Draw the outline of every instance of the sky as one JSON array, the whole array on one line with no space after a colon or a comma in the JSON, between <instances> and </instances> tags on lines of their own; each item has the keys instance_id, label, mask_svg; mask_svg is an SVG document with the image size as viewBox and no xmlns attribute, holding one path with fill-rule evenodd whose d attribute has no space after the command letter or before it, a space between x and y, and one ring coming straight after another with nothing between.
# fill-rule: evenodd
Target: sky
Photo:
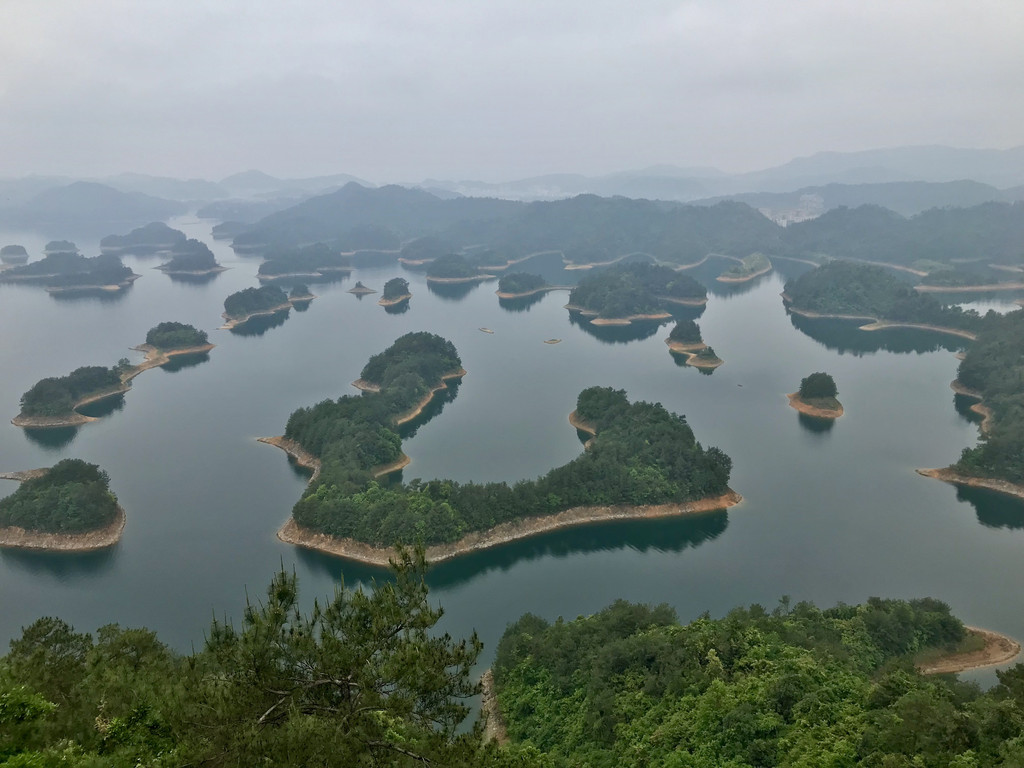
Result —
<instances>
[{"instance_id":1,"label":"sky","mask_svg":"<svg viewBox=\"0 0 1024 768\"><path fill-rule=\"evenodd\" d=\"M0 177L36 174L99 176L127 172L216 179L254 167L283 178L348 173L376 182L451 179L509 180L549 173L599 174L654 165L715 166L731 173L765 168L817 152L928 144L999 149L1024 144L1024 3L1019 0L423 0L203 0L0 0Z\"/></svg>"}]
</instances>

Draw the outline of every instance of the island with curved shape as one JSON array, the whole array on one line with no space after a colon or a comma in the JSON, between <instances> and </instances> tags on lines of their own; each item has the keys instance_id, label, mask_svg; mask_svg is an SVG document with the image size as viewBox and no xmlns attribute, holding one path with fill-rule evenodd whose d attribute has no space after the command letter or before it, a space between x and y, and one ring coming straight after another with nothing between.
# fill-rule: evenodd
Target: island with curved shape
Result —
<instances>
[{"instance_id":1,"label":"island with curved shape","mask_svg":"<svg viewBox=\"0 0 1024 768\"><path fill-rule=\"evenodd\" d=\"M5 477L21 480L21 485L14 493L0 501L0 547L72 552L90 551L111 546L120 539L125 523L125 514L109 487L109 476L97 466L78 459L64 459L51 468L24 473L6 473Z\"/></svg>"},{"instance_id":2,"label":"island with curved shape","mask_svg":"<svg viewBox=\"0 0 1024 768\"><path fill-rule=\"evenodd\" d=\"M699 327L693 320L685 319L677 322L665 341L673 355L680 355L685 356L684 364L699 368L708 369L714 369L724 364L724 360L718 357L714 350L703 341Z\"/></svg>"},{"instance_id":3,"label":"island with curved shape","mask_svg":"<svg viewBox=\"0 0 1024 768\"><path fill-rule=\"evenodd\" d=\"M515 483L458 483L442 480L380 484L373 473L403 459L398 425L444 384L445 378L462 374L461 362L452 344L428 332L404 335L384 352L371 358L358 381L365 394L328 401L292 413L281 446L298 446L305 455L319 459L319 470L278 535L284 541L380 566L393 556L392 544L423 540L429 560L442 560L556 529L602 521L668 516L723 509L741 501L728 486L732 460L717 448L702 448L683 417L673 415L657 404L628 401L623 391L594 387L580 393L573 419L596 432L588 450L572 462L537 479Z\"/></svg>"},{"instance_id":4,"label":"island with curved shape","mask_svg":"<svg viewBox=\"0 0 1024 768\"><path fill-rule=\"evenodd\" d=\"M506 300L532 297L549 291L560 290L571 290L571 286L559 286L548 283L542 276L534 274L521 272L504 274L500 278L496 294L498 298Z\"/></svg>"},{"instance_id":5,"label":"island with curved shape","mask_svg":"<svg viewBox=\"0 0 1024 768\"><path fill-rule=\"evenodd\" d=\"M738 261L739 263L731 267L715 279L719 282L726 283L740 283L747 282L772 271L773 265L766 255L756 252Z\"/></svg>"},{"instance_id":6,"label":"island with curved shape","mask_svg":"<svg viewBox=\"0 0 1024 768\"><path fill-rule=\"evenodd\" d=\"M787 394L790 406L805 415L824 419L837 419L843 415L844 409L837 397L838 391L833 377L826 372L815 372L802 379L798 392Z\"/></svg>"},{"instance_id":7,"label":"island with curved shape","mask_svg":"<svg viewBox=\"0 0 1024 768\"><path fill-rule=\"evenodd\" d=\"M395 277L390 279L384 284L382 296L378 301L378 304L385 307L396 306L410 300L413 297L409 290L409 285L408 281L400 277Z\"/></svg>"},{"instance_id":8,"label":"island with curved shape","mask_svg":"<svg viewBox=\"0 0 1024 768\"><path fill-rule=\"evenodd\" d=\"M280 287L271 284L255 288L247 288L229 295L224 302L225 311L221 314L225 321L221 328L229 330L237 327L256 317L273 315L291 308L292 303L287 294Z\"/></svg>"},{"instance_id":9,"label":"island with curved shape","mask_svg":"<svg viewBox=\"0 0 1024 768\"><path fill-rule=\"evenodd\" d=\"M187 241L187 236L182 232L173 228L162 222L154 222L135 229L125 235L109 235L100 240L100 249L103 254L117 254L126 253L138 256L154 255L169 252Z\"/></svg>"},{"instance_id":10,"label":"island with curved shape","mask_svg":"<svg viewBox=\"0 0 1024 768\"><path fill-rule=\"evenodd\" d=\"M213 253L205 243L195 239L188 239L174 245L171 251L171 257L169 261L156 267L167 275L195 276L202 276L216 274L227 269L218 263Z\"/></svg>"},{"instance_id":11,"label":"island with curved shape","mask_svg":"<svg viewBox=\"0 0 1024 768\"><path fill-rule=\"evenodd\" d=\"M113 367L93 366L80 367L65 376L44 378L21 396L21 412L11 421L15 426L26 428L55 428L79 426L98 419L78 412L79 408L127 392L131 387L131 381L144 371L167 364L174 357L205 354L215 347L208 342L207 334L189 325L173 322L165 322L153 327L147 334L146 343L133 348L146 354L144 360L134 367L126 358Z\"/></svg>"},{"instance_id":12,"label":"island with curved shape","mask_svg":"<svg viewBox=\"0 0 1024 768\"><path fill-rule=\"evenodd\" d=\"M692 306L701 306L707 303L707 290L691 277L670 268L642 262L631 262L586 275L570 293L567 309L588 318L593 325L627 325L636 321L670 319L672 315L665 305L678 304Z\"/></svg>"},{"instance_id":13,"label":"island with curved shape","mask_svg":"<svg viewBox=\"0 0 1024 768\"><path fill-rule=\"evenodd\" d=\"M494 279L494 274L483 271L480 266L460 254L447 254L428 262L426 270L426 278L429 283L439 283L456 284L471 283Z\"/></svg>"}]
</instances>

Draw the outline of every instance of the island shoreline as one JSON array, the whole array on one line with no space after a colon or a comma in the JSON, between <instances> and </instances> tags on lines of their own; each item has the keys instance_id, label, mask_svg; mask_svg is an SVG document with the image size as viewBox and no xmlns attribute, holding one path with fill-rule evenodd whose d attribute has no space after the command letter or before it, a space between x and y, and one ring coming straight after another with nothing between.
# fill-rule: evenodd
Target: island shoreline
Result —
<instances>
[{"instance_id":1,"label":"island shoreline","mask_svg":"<svg viewBox=\"0 0 1024 768\"><path fill-rule=\"evenodd\" d=\"M91 531L75 534L66 534L31 531L15 526L0 528L0 548L4 548L66 553L87 552L109 548L120 541L126 522L125 510L118 504L116 518L105 527Z\"/></svg>"},{"instance_id":2,"label":"island shoreline","mask_svg":"<svg viewBox=\"0 0 1024 768\"><path fill-rule=\"evenodd\" d=\"M786 395L789 401L789 405L796 410L805 415L816 418L829 419L835 420L842 416L845 412L843 407L840 403L838 409L830 409L822 408L812 405L801 399L799 392L795 392Z\"/></svg>"},{"instance_id":3,"label":"island shoreline","mask_svg":"<svg viewBox=\"0 0 1024 768\"><path fill-rule=\"evenodd\" d=\"M1013 638L994 631L972 626L965 626L967 632L983 639L986 643L982 649L960 653L949 653L918 667L918 671L923 675L944 674L951 674L1003 665L1012 661L1021 653L1021 644Z\"/></svg>"}]
</instances>

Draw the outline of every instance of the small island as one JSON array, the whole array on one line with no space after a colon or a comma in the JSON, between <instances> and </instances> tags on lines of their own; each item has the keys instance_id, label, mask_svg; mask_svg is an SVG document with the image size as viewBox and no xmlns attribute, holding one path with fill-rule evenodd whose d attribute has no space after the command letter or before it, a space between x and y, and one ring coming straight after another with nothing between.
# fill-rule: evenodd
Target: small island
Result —
<instances>
[{"instance_id":1,"label":"small island","mask_svg":"<svg viewBox=\"0 0 1024 768\"><path fill-rule=\"evenodd\" d=\"M196 276L204 276L218 273L228 269L218 263L213 253L205 243L195 239L186 239L176 244L171 250L171 257L169 261L159 265L158 269L169 275Z\"/></svg>"},{"instance_id":2,"label":"small island","mask_svg":"<svg viewBox=\"0 0 1024 768\"><path fill-rule=\"evenodd\" d=\"M396 306L408 301L412 298L409 288L408 281L400 277L396 277L388 280L384 285L382 297L378 302L379 305L386 307Z\"/></svg>"},{"instance_id":3,"label":"small island","mask_svg":"<svg viewBox=\"0 0 1024 768\"><path fill-rule=\"evenodd\" d=\"M78 412L81 407L127 392L131 386L131 380L147 369L165 365L174 357L206 353L213 348L204 332L182 323L166 322L153 327L147 334L146 343L134 348L147 354L142 363L134 366L124 357L113 367L83 366L62 377L50 377L42 379L21 396L21 413L11 421L15 426L26 428L55 428L79 426L97 420Z\"/></svg>"},{"instance_id":4,"label":"small island","mask_svg":"<svg viewBox=\"0 0 1024 768\"><path fill-rule=\"evenodd\" d=\"M707 301L707 290L691 277L667 267L641 262L626 263L586 275L570 293L567 309L590 318L593 325L628 325L634 321L666 320L672 317L667 307L672 304L703 306Z\"/></svg>"},{"instance_id":5,"label":"small island","mask_svg":"<svg viewBox=\"0 0 1024 768\"><path fill-rule=\"evenodd\" d=\"M110 254L89 258L72 251L49 252L41 260L26 264L13 266L0 273L0 281L11 282L25 282L43 284L49 292L119 291L128 287L140 276L124 265L119 257Z\"/></svg>"},{"instance_id":6,"label":"small island","mask_svg":"<svg viewBox=\"0 0 1024 768\"><path fill-rule=\"evenodd\" d=\"M428 263L426 272L427 282L452 284L471 283L486 280L493 279L494 275L485 272L475 263L460 254L446 254Z\"/></svg>"},{"instance_id":7,"label":"small island","mask_svg":"<svg viewBox=\"0 0 1024 768\"><path fill-rule=\"evenodd\" d=\"M361 281L357 281L355 285L346 292L362 297L360 296L377 293L377 291L366 286Z\"/></svg>"},{"instance_id":8,"label":"small island","mask_svg":"<svg viewBox=\"0 0 1024 768\"><path fill-rule=\"evenodd\" d=\"M222 315L226 322L221 328L230 330L239 326L255 317L272 315L291 308L292 304L287 294L279 287L275 285L265 285L258 288L247 288L230 295L225 299L224 304L225 311Z\"/></svg>"},{"instance_id":9,"label":"small island","mask_svg":"<svg viewBox=\"0 0 1024 768\"><path fill-rule=\"evenodd\" d=\"M720 282L727 283L743 283L754 279L771 271L773 267L770 260L763 253L757 252L744 258L715 279Z\"/></svg>"},{"instance_id":10,"label":"small island","mask_svg":"<svg viewBox=\"0 0 1024 768\"><path fill-rule=\"evenodd\" d=\"M25 247L21 245L12 244L0 247L0 261L4 264L18 265L24 264L28 261L29 255Z\"/></svg>"},{"instance_id":11,"label":"small island","mask_svg":"<svg viewBox=\"0 0 1024 768\"><path fill-rule=\"evenodd\" d=\"M281 248L268 251L265 260L258 269L258 279L262 282L271 282L297 278L309 281L325 282L335 280L352 271L350 257L324 243L317 243L306 246L291 248Z\"/></svg>"},{"instance_id":12,"label":"small island","mask_svg":"<svg viewBox=\"0 0 1024 768\"><path fill-rule=\"evenodd\" d=\"M541 275L519 272L515 272L501 276L496 293L499 299L514 299L531 297L544 292L558 289L560 286L552 286Z\"/></svg>"},{"instance_id":13,"label":"small island","mask_svg":"<svg viewBox=\"0 0 1024 768\"><path fill-rule=\"evenodd\" d=\"M183 232L172 228L161 222L153 222L133 230L126 235L109 235L100 240L100 252L106 254L117 254L126 253L138 256L146 256L169 252L185 242L187 238Z\"/></svg>"},{"instance_id":14,"label":"small island","mask_svg":"<svg viewBox=\"0 0 1024 768\"><path fill-rule=\"evenodd\" d=\"M843 407L837 399L838 390L832 376L824 372L815 372L802 379L799 390L787 395L791 407L808 416L825 419L836 419L843 415L844 411Z\"/></svg>"},{"instance_id":15,"label":"small island","mask_svg":"<svg viewBox=\"0 0 1024 768\"><path fill-rule=\"evenodd\" d=\"M685 364L699 368L708 369L714 369L725 363L718 357L714 350L703 341L700 330L695 321L686 319L678 321L665 341L672 354L685 356Z\"/></svg>"},{"instance_id":16,"label":"small island","mask_svg":"<svg viewBox=\"0 0 1024 768\"><path fill-rule=\"evenodd\" d=\"M78 459L64 459L48 470L20 474L28 475L13 494L0 500L0 547L74 552L95 550L111 546L120 539L125 523L125 514L109 487L109 476L97 466Z\"/></svg>"},{"instance_id":17,"label":"small island","mask_svg":"<svg viewBox=\"0 0 1024 768\"><path fill-rule=\"evenodd\" d=\"M49 255L57 253L78 253L79 249L73 241L65 240L54 240L48 242L44 247L43 251L44 255Z\"/></svg>"},{"instance_id":18,"label":"small island","mask_svg":"<svg viewBox=\"0 0 1024 768\"><path fill-rule=\"evenodd\" d=\"M290 302L296 309L305 308L316 296L312 293L307 285L303 284L294 284L291 289L288 296Z\"/></svg>"}]
</instances>

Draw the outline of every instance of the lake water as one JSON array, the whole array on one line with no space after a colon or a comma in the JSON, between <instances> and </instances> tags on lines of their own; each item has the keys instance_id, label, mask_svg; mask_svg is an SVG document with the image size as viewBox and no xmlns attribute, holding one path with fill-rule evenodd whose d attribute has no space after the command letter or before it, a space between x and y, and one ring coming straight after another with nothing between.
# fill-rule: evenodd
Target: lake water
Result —
<instances>
[{"instance_id":1,"label":"lake water","mask_svg":"<svg viewBox=\"0 0 1024 768\"><path fill-rule=\"evenodd\" d=\"M129 518L123 540L109 551L79 556L0 551L0 642L40 615L58 615L86 631L110 622L148 626L181 651L199 645L213 615L239 618L246 596L259 597L275 568L295 568L307 601L331 593L343 575L348 586L388 577L387 573L287 546L274 537L306 483L281 452L254 439L281 433L292 409L349 392L367 358L410 330L431 330L455 342L468 373L451 400L405 442L407 477L510 481L539 475L583 450L567 417L581 388L609 385L686 415L701 443L723 448L735 460L731 486L746 498L738 508L699 517L602 525L550 534L440 565L431 571L432 599L445 606L444 629L459 637L476 629L487 646L481 662L486 665L506 624L528 611L550 618L591 613L617 598L673 604L683 621L756 601L770 608L784 595L825 606L879 597L940 597L965 621L1024 638L1024 505L984 492L968 492L916 475L914 468L946 466L977 439L977 428L954 403L955 345L920 332L865 333L847 325L795 326L779 297L785 277L778 272L728 291L718 288L697 323L725 364L710 376L676 363L663 342L671 326L645 330L630 342L620 330L597 337L567 316L565 292L552 292L519 312L499 306L492 283L438 293L396 263L361 269L345 281L311 287L318 297L306 310L250 336L217 330L224 297L255 282L258 259L239 256L209 237L211 222L182 219L170 223L207 242L229 270L203 283L176 282L154 269L160 259L125 259L143 278L119 297L56 299L35 286L1 285L0 471L48 466L64 457L81 457L106 469ZM75 430L30 434L6 422L17 413L19 396L40 378L129 356L151 326L168 319L208 329L217 348L195 365L145 372L102 420ZM847 414L830 428L802 418L785 401L804 375L823 370L835 376ZM377 289L396 274L409 279L413 296L407 312L393 313L346 292L357 279ZM20 241L37 257L47 236L0 232L0 245ZM708 264L697 276L706 282L725 266ZM78 239L88 256L96 253L96 239ZM0 480L0 494L11 493L16 484Z\"/></svg>"}]
</instances>

